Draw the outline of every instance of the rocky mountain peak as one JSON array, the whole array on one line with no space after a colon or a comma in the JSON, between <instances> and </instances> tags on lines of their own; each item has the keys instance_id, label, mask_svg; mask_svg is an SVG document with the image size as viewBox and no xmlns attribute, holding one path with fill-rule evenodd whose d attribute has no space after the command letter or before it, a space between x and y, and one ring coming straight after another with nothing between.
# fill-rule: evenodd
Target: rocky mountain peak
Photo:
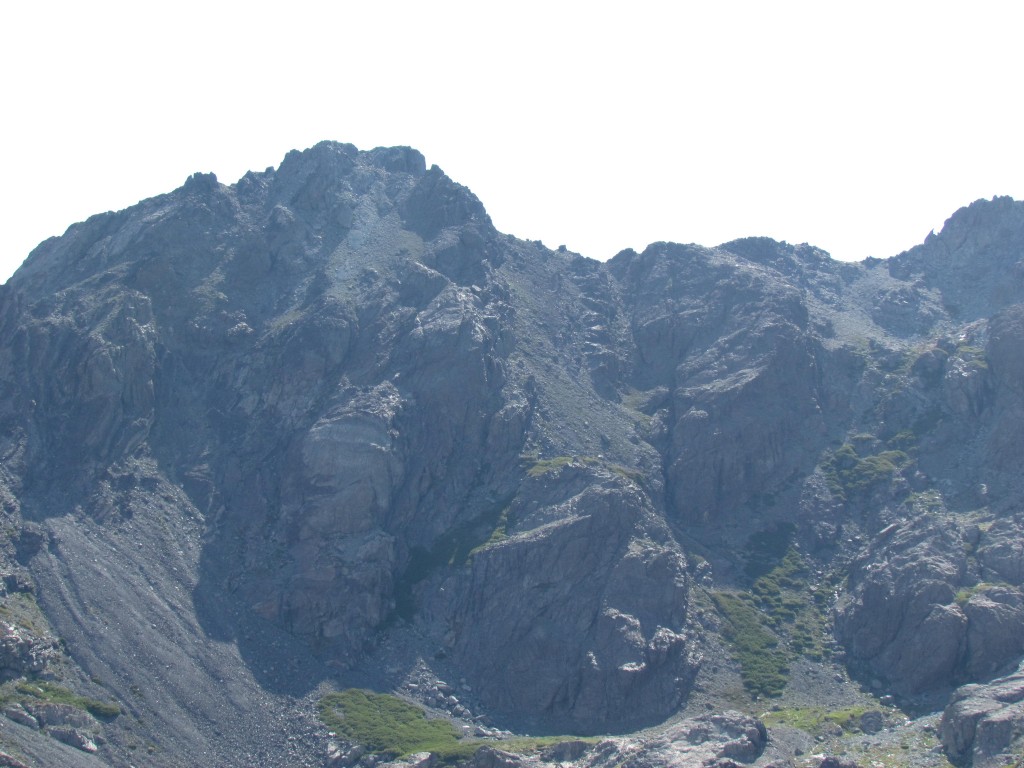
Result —
<instances>
[{"instance_id":1,"label":"rocky mountain peak","mask_svg":"<svg viewBox=\"0 0 1024 768\"><path fill-rule=\"evenodd\" d=\"M1005 197L996 197L989 200L979 200L955 212L945 223L939 234L931 233L923 244L893 258L887 263L890 273L904 280L916 279L923 285L940 291L951 314L959 320L968 321L988 316L991 312L1024 300L1024 261L1020 249L1020 239L1024 232L1024 203Z\"/></svg>"},{"instance_id":2,"label":"rocky mountain peak","mask_svg":"<svg viewBox=\"0 0 1024 768\"><path fill-rule=\"evenodd\" d=\"M39 246L0 294L0 504L8 537L0 555L4 612L25 622L9 639L6 689L19 745L54 765L52 734L26 726L54 679L81 700L116 701L120 716L68 724L109 765L127 765L144 733L152 765L181 765L199 753L216 763L376 764L363 745L327 745L332 689L365 688L397 695L493 740L506 731L622 734L686 715L658 734L554 751L592 767L634 753L709 760L789 759L828 739L825 714L813 727L796 712L859 709L876 734L900 716L931 717L952 700L944 734L951 756L1002 754L1023 729L1000 707L1008 738L975 741L962 720L997 695L971 688L1012 673L1024 654L1024 572L1020 567L1021 354L1021 203L999 198L958 211L939 234L893 259L842 265L815 247L750 237L713 247L658 242L603 263L497 233L480 200L414 151L324 142L230 185L196 173L178 190L87 220ZM762 710L773 697L780 713L767 747L762 722L723 709Z\"/></svg>"}]
</instances>

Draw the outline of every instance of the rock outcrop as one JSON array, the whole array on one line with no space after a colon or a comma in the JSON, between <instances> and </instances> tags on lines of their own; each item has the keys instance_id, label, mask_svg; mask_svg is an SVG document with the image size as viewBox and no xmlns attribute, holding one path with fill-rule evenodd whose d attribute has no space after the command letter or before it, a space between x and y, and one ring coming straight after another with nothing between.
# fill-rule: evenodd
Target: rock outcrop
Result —
<instances>
[{"instance_id":1,"label":"rock outcrop","mask_svg":"<svg viewBox=\"0 0 1024 768\"><path fill-rule=\"evenodd\" d=\"M983 684L967 685L957 690L944 711L940 727L940 737L950 759L958 765L968 764L980 768L1010 764L1019 754L1019 749L1024 736L1024 676L1019 669L1015 674Z\"/></svg>"},{"instance_id":2,"label":"rock outcrop","mask_svg":"<svg viewBox=\"0 0 1024 768\"><path fill-rule=\"evenodd\" d=\"M960 526L947 515L923 514L908 511L908 520L891 525L865 552L850 574L850 589L836 611L836 636L844 643L853 665L885 681L894 693L906 697L946 689L957 681L983 681L1005 672L1024 655L1024 581L1014 568L1024 532L1018 518L1007 517L985 526Z\"/></svg>"},{"instance_id":3,"label":"rock outcrop","mask_svg":"<svg viewBox=\"0 0 1024 768\"><path fill-rule=\"evenodd\" d=\"M502 749L501 741L480 748L466 764L474 768L550 768L557 765L566 768L611 768L617 765L628 765L637 768L668 768L672 766L691 766L695 768L723 768L754 763L762 754L768 741L768 735L763 723L756 718L733 711L685 719L656 735L627 738L607 738L595 742L571 741L557 743L528 758ZM380 763L388 768L428 768L435 764L429 753L413 755L400 761Z\"/></svg>"},{"instance_id":4,"label":"rock outcrop","mask_svg":"<svg viewBox=\"0 0 1024 768\"><path fill-rule=\"evenodd\" d=\"M41 672L56 655L54 639L46 636L40 637L27 629L5 621L0 621L0 676L7 679Z\"/></svg>"},{"instance_id":5,"label":"rock outcrop","mask_svg":"<svg viewBox=\"0 0 1024 768\"><path fill-rule=\"evenodd\" d=\"M602 730L625 730L666 717L682 702L697 667L687 613L689 581L684 555L637 485L610 473L598 473L582 493L539 508L521 495L508 512L510 536L475 553L467 577L449 577L437 591L454 660L476 686L485 681L480 696L490 712L533 732L587 733L597 725ZM541 479L546 488L559 487L562 474L575 471L567 467Z\"/></svg>"}]
</instances>

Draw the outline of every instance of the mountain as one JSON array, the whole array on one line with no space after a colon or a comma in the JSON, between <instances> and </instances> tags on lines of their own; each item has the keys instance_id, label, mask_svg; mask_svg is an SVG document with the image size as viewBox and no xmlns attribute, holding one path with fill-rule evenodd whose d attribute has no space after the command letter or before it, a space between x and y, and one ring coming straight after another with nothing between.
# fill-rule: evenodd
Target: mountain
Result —
<instances>
[{"instance_id":1,"label":"mountain","mask_svg":"<svg viewBox=\"0 0 1024 768\"><path fill-rule=\"evenodd\" d=\"M1001 197L962 208L921 245L890 259L840 264L819 249L753 237L710 248L659 242L603 263L498 233L478 199L412 150L323 143L228 186L196 173L179 190L83 222L39 246L0 292L0 499L3 518L0 748L11 765L371 765L415 750L480 767L558 762L587 766L791 762L813 752L866 760L913 737L905 761L990 765L1018 758L1024 723L1024 527L1024 203ZM421 707L469 734L458 755L377 744L356 728L366 707L394 738L388 706L417 721ZM543 743L508 739L508 734L576 735Z\"/></svg>"}]
</instances>

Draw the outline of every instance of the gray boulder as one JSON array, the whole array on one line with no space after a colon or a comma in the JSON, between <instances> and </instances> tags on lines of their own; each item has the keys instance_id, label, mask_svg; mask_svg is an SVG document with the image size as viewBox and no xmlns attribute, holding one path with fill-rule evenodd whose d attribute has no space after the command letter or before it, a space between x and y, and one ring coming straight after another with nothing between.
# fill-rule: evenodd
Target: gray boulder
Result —
<instances>
[{"instance_id":1,"label":"gray boulder","mask_svg":"<svg viewBox=\"0 0 1024 768\"><path fill-rule=\"evenodd\" d=\"M98 746L90 735L74 727L62 725L47 728L47 733L53 738L63 743L87 753L94 753L98 751Z\"/></svg>"},{"instance_id":2,"label":"gray boulder","mask_svg":"<svg viewBox=\"0 0 1024 768\"><path fill-rule=\"evenodd\" d=\"M948 758L958 765L969 764L977 768L1005 765L1015 759L1014 755L1024 737L1024 673L1019 671L1015 674L981 686L977 684L964 686L956 691L943 713L939 728L939 735Z\"/></svg>"}]
</instances>

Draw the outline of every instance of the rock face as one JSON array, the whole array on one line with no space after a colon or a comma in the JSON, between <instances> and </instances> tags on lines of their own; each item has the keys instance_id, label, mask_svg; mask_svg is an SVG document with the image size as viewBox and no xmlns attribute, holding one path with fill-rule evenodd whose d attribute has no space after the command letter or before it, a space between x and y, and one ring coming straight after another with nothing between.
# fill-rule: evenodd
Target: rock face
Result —
<instances>
[{"instance_id":1,"label":"rock face","mask_svg":"<svg viewBox=\"0 0 1024 768\"><path fill-rule=\"evenodd\" d=\"M0 675L9 678L41 672L46 666L49 660L55 656L53 639L37 636L25 628L0 620Z\"/></svg>"},{"instance_id":2,"label":"rock face","mask_svg":"<svg viewBox=\"0 0 1024 768\"><path fill-rule=\"evenodd\" d=\"M1018 519L1008 518L984 532L976 527L963 531L948 522L937 521L924 514L894 526L852 571L849 598L837 610L836 635L844 641L852 658L888 680L896 693L908 696L946 686L952 681L989 679L1024 654L1024 581L990 567L997 562L986 554L1021 545L1023 530Z\"/></svg>"},{"instance_id":3,"label":"rock face","mask_svg":"<svg viewBox=\"0 0 1024 768\"><path fill-rule=\"evenodd\" d=\"M1019 458L1024 452L1023 204L1006 199L978 202L954 215L942 233L892 260L839 265L818 249L753 238L709 248L658 243L602 263L497 233L479 200L407 147L361 151L326 142L229 186L197 173L178 190L87 221L40 245L0 293L0 502L7 536L0 563L10 595L34 583L40 608L68 650L81 686L99 686L145 725L152 765L177 765L181 753L216 764L320 764L323 737L281 741L281 729L314 733L312 698L321 684L397 687L416 669L458 677L466 695L433 687L424 702L456 717L538 732L619 733L660 722L685 705L719 622L695 607L693 572L704 586L748 590L758 537L785 530L803 571L850 577L834 607L834 634L854 675L879 679L905 700L1004 675L1024 653L1024 585ZM5 623L0 662L8 677L39 674L50 636ZM746 725L716 760L750 761L760 752ZM128 762L129 735L112 726L96 758Z\"/></svg>"},{"instance_id":4,"label":"rock face","mask_svg":"<svg viewBox=\"0 0 1024 768\"><path fill-rule=\"evenodd\" d=\"M825 437L816 355L821 353L820 342L808 334L808 311L798 288L776 271L764 268L757 260L778 244L745 241L724 246L735 250L718 251L670 245L653 245L641 255L622 253L609 264L629 299L630 319L636 341L634 376L646 388L664 387L668 390L662 420L665 429L663 453L669 502L675 514L684 519L707 522L723 511L742 506L757 494L810 467ZM790 258L818 261L820 252L797 251ZM736 253L753 257L749 262Z\"/></svg>"},{"instance_id":5,"label":"rock face","mask_svg":"<svg viewBox=\"0 0 1024 768\"><path fill-rule=\"evenodd\" d=\"M684 558L663 520L659 519L638 487L613 475L593 478L585 491L538 510L556 520L511 537L476 554L466 578L449 577L439 591L444 626L452 627L452 653L469 680L487 681L489 709L509 719L517 713L539 713L523 720L528 729L573 733L590 731L593 721L628 729L659 718L681 702L697 669L687 632L688 580ZM557 488L566 469L543 481ZM518 518L518 502L508 516ZM497 631L481 631L482 627L501 628Z\"/></svg>"},{"instance_id":6,"label":"rock face","mask_svg":"<svg viewBox=\"0 0 1024 768\"><path fill-rule=\"evenodd\" d=\"M972 764L978 768L1010 764L1019 754L1019 747L1024 735L1024 675L1018 670L1016 674L983 685L975 684L965 686L957 690L944 712L940 726L940 737L948 755L957 764Z\"/></svg>"}]
</instances>

